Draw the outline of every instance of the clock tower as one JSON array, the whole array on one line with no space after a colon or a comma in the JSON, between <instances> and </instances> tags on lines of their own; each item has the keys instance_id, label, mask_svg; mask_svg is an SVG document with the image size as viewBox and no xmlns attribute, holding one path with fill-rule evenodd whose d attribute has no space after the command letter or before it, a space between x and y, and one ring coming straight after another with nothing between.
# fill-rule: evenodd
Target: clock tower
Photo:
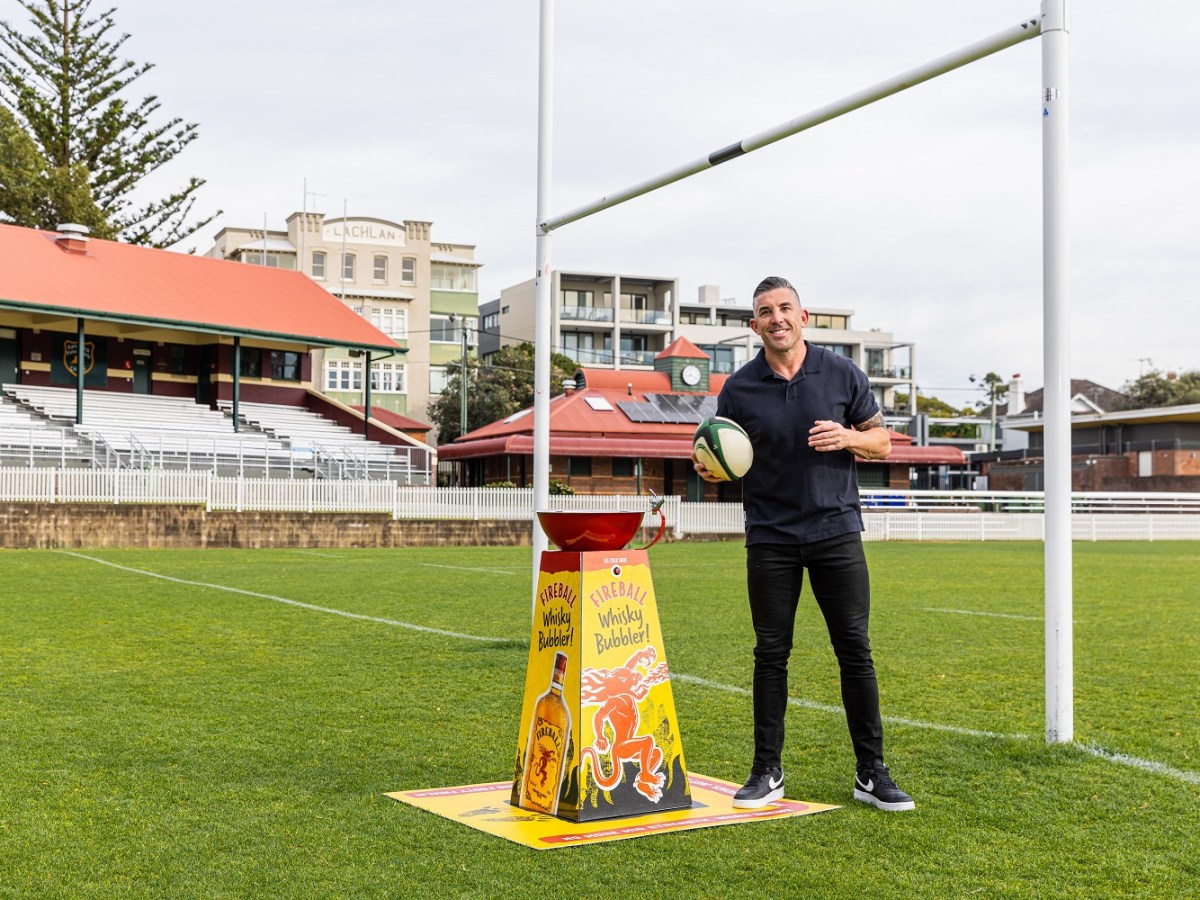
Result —
<instances>
[{"instance_id":1,"label":"clock tower","mask_svg":"<svg viewBox=\"0 0 1200 900\"><path fill-rule=\"evenodd\" d=\"M683 337L679 337L655 357L654 364L655 371L663 372L669 376L671 383L671 390L675 392L710 393L710 370L711 362L707 354Z\"/></svg>"}]
</instances>

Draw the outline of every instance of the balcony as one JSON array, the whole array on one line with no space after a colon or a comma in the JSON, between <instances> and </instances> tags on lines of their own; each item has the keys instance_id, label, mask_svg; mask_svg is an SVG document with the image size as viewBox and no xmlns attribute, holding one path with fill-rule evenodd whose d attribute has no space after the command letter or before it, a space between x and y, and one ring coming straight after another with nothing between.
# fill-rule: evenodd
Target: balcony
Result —
<instances>
[{"instance_id":1,"label":"balcony","mask_svg":"<svg viewBox=\"0 0 1200 900\"><path fill-rule=\"evenodd\" d=\"M623 350L620 351L620 365L653 366L654 362L654 358L659 351L649 350L642 351L634 350Z\"/></svg>"},{"instance_id":2,"label":"balcony","mask_svg":"<svg viewBox=\"0 0 1200 900\"><path fill-rule=\"evenodd\" d=\"M610 307L576 306L561 306L560 311L560 320L565 321L609 323L614 322L614 310Z\"/></svg>"},{"instance_id":3,"label":"balcony","mask_svg":"<svg viewBox=\"0 0 1200 900\"><path fill-rule=\"evenodd\" d=\"M895 366L869 365L867 373L870 378L880 378L898 380L911 380L911 366Z\"/></svg>"},{"instance_id":4,"label":"balcony","mask_svg":"<svg viewBox=\"0 0 1200 900\"><path fill-rule=\"evenodd\" d=\"M651 325L670 326L672 322L671 313L665 310L636 310L622 308L620 314L620 321L643 325Z\"/></svg>"},{"instance_id":5,"label":"balcony","mask_svg":"<svg viewBox=\"0 0 1200 900\"><path fill-rule=\"evenodd\" d=\"M613 362L613 350L599 350L580 348L562 348L560 352L580 365L598 365L611 366Z\"/></svg>"}]
</instances>

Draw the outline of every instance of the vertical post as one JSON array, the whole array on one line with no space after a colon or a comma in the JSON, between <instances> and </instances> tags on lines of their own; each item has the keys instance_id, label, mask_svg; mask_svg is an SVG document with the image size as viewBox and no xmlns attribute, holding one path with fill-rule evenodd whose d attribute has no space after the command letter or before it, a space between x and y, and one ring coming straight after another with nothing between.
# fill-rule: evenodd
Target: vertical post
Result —
<instances>
[{"instance_id":1,"label":"vertical post","mask_svg":"<svg viewBox=\"0 0 1200 900\"><path fill-rule=\"evenodd\" d=\"M83 394L85 382L86 366L84 317L78 317L77 323L76 392L76 424L83 424Z\"/></svg>"},{"instance_id":2,"label":"vertical post","mask_svg":"<svg viewBox=\"0 0 1200 900\"><path fill-rule=\"evenodd\" d=\"M236 434L240 431L239 421L240 380L241 358L240 336L235 336L233 344L233 379L232 406L233 430Z\"/></svg>"},{"instance_id":3,"label":"vertical post","mask_svg":"<svg viewBox=\"0 0 1200 900\"><path fill-rule=\"evenodd\" d=\"M1045 378L1044 398L1045 544L1045 643L1046 737L1048 744L1073 741L1072 535L1071 530L1071 431L1070 414L1068 222L1068 35L1065 0L1042 0L1042 47L1044 356Z\"/></svg>"},{"instance_id":4,"label":"vertical post","mask_svg":"<svg viewBox=\"0 0 1200 900\"><path fill-rule=\"evenodd\" d=\"M468 429L468 423L467 400L468 396L467 375L468 344L467 325L467 319L462 316L460 328L461 361L460 366L460 435L466 434Z\"/></svg>"},{"instance_id":5,"label":"vertical post","mask_svg":"<svg viewBox=\"0 0 1200 900\"><path fill-rule=\"evenodd\" d=\"M551 334L551 230L540 225L550 214L552 176L554 0L540 0L537 186L535 305L535 367L533 513L531 517L533 554L531 594L537 591L541 555L548 547L548 541L538 524L536 512L548 508L550 460L549 421Z\"/></svg>"},{"instance_id":6,"label":"vertical post","mask_svg":"<svg viewBox=\"0 0 1200 900\"><path fill-rule=\"evenodd\" d=\"M369 439L369 421L371 413L371 353L368 349L365 354L364 389L363 387L364 401L364 416L363 433L365 439Z\"/></svg>"}]
</instances>

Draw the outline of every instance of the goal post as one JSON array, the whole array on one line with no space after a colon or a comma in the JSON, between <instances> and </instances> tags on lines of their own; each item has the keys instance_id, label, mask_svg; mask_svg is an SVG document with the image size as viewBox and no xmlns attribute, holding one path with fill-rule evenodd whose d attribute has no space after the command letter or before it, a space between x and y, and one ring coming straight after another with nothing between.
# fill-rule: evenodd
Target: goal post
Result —
<instances>
[{"instance_id":1,"label":"goal post","mask_svg":"<svg viewBox=\"0 0 1200 900\"><path fill-rule=\"evenodd\" d=\"M932 61L662 173L561 214L551 215L553 144L553 57L555 0L540 0L539 35L539 83L535 302L534 511L548 509L550 458L549 422L552 297L551 241L554 230L754 151L1030 39L1042 36L1043 200L1043 276L1045 479L1045 584L1046 740L1052 743L1073 740L1071 528L1070 524L1069 285L1067 262L1067 0L1042 0L1041 14ZM533 584L536 591L540 555L549 545L533 516Z\"/></svg>"}]
</instances>

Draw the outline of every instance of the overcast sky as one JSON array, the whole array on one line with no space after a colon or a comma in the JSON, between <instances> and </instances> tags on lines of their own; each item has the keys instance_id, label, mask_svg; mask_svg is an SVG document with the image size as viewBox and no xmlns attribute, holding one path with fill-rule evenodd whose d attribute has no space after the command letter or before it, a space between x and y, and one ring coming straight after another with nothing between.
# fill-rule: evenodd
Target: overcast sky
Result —
<instances>
[{"instance_id":1,"label":"overcast sky","mask_svg":"<svg viewBox=\"0 0 1200 900\"><path fill-rule=\"evenodd\" d=\"M1034 40L554 233L552 266L679 278L687 300L705 283L745 302L765 274L789 276L808 305L855 310L855 327L880 329L915 345L920 390L961 406L979 398L967 376L1021 374L1028 390L1042 386L1041 204L1041 43ZM442 3L383 0L204 0L111 0L127 58L157 65L133 90L160 95L164 113L200 124L200 138L154 179L163 194L193 174L208 179L195 209L225 213L184 245L205 252L221 226L278 226L304 202L326 213L433 221L433 240L476 245L482 301L534 275L538 4L536 0ZM887 0L720 2L712 0L558 0L553 210L560 213L678 166L1040 14L1039 0ZM1118 388L1144 371L1200 369L1200 53L1200 6L1180 1L1071 0L1070 5L1072 375ZM5 0L3 18L20 22L23 10Z\"/></svg>"}]
</instances>

